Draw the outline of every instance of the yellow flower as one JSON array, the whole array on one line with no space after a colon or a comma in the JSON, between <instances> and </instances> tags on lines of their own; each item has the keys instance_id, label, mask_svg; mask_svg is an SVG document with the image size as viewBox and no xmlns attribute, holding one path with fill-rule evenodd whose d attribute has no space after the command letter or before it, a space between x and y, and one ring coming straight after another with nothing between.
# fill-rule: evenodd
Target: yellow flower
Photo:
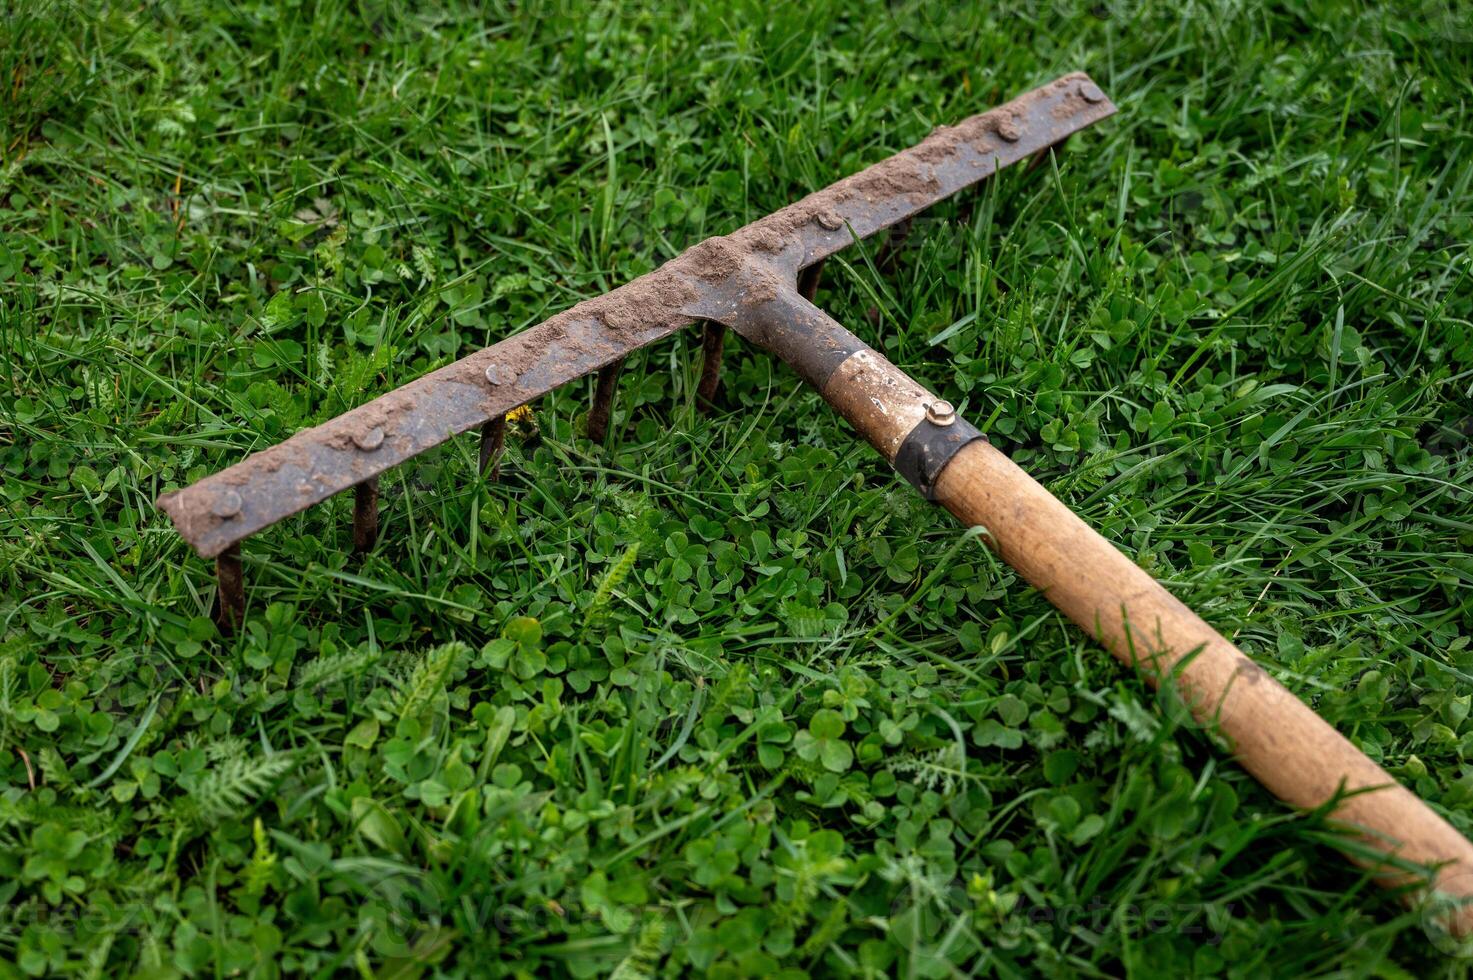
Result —
<instances>
[{"instance_id":1,"label":"yellow flower","mask_svg":"<svg viewBox=\"0 0 1473 980\"><path fill-rule=\"evenodd\" d=\"M534 434L537 430L534 413L529 405L521 405L504 416L509 427L514 433L524 437Z\"/></svg>"}]
</instances>

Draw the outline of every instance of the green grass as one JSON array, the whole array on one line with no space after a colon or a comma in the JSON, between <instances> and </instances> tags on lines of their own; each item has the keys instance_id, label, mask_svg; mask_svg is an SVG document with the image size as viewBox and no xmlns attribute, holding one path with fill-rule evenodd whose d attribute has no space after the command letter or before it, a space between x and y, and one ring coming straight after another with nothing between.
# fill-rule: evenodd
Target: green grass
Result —
<instances>
[{"instance_id":1,"label":"green grass","mask_svg":"<svg viewBox=\"0 0 1473 980\"><path fill-rule=\"evenodd\" d=\"M693 404L700 338L689 333L630 360L607 446L582 436L591 381L546 396L511 441L502 484L479 480L470 436L416 459L384 479L381 545L362 561L348 555L349 500L319 506L245 542L249 624L227 641L210 624L214 577L153 506L154 498L647 270L699 239L728 230L1066 70L1088 69L1122 109L1029 176L1018 171L929 213L886 269L872 241L829 264L822 304L987 429L997 444L1462 830L1473 833L1473 458L1473 216L1473 29L1445 0L1403 4L1041 0L1011 5L689 2L657 10L570 2L416 7L379 0L95 5L11 0L0 36L0 975L603 975L1317 975L1407 977L1468 968L1434 949L1422 920L1347 866L1323 823L1288 812L939 511L917 499L788 369L733 341L723 410L707 418Z\"/></svg>"}]
</instances>

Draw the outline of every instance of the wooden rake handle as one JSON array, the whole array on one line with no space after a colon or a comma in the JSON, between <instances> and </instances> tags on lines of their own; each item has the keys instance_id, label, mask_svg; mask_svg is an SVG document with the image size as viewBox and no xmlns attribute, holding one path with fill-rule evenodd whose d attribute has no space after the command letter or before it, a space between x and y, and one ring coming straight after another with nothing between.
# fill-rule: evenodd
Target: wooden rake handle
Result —
<instances>
[{"instance_id":1,"label":"wooden rake handle","mask_svg":"<svg viewBox=\"0 0 1473 980\"><path fill-rule=\"evenodd\" d=\"M1438 908L1428 923L1458 936L1473 934L1473 844L1071 511L987 441L951 408L810 303L793 297L745 334L792 364L902 475L968 526L985 528L988 544L1062 612L1153 685L1172 682L1195 718L1224 736L1237 760L1280 799L1300 809L1317 809L1338 798L1330 814L1349 831L1353 859L1372 870L1382 886L1407 889L1414 899L1431 886Z\"/></svg>"},{"instance_id":2,"label":"wooden rake handle","mask_svg":"<svg viewBox=\"0 0 1473 980\"><path fill-rule=\"evenodd\" d=\"M1174 675L1183 699L1199 721L1211 724L1227 739L1238 762L1280 799L1300 809L1314 809L1348 791L1332 813L1361 841L1403 862L1438 868L1433 886L1452 905L1443 927L1459 937L1473 931L1473 844L1260 667L1176 598L992 445L978 440L963 447L937 477L936 500L967 526L981 526L998 554L1074 622L1154 686ZM1415 886L1426 879L1390 864L1360 861L1377 871L1377 880L1387 887Z\"/></svg>"}]
</instances>

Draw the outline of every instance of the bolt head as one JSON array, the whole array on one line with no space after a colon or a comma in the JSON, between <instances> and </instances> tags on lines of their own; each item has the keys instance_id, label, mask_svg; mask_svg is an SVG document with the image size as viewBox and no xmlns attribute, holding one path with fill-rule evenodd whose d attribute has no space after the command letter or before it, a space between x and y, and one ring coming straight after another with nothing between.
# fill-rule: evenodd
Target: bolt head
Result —
<instances>
[{"instance_id":1,"label":"bolt head","mask_svg":"<svg viewBox=\"0 0 1473 980\"><path fill-rule=\"evenodd\" d=\"M241 512L242 502L238 493L232 490L226 490L216 494L211 509L213 514L220 519L230 519L236 517Z\"/></svg>"},{"instance_id":2,"label":"bolt head","mask_svg":"<svg viewBox=\"0 0 1473 980\"><path fill-rule=\"evenodd\" d=\"M1080 84L1079 93L1089 103L1099 103L1105 99L1105 95L1101 89L1091 81L1085 81Z\"/></svg>"},{"instance_id":3,"label":"bolt head","mask_svg":"<svg viewBox=\"0 0 1473 980\"><path fill-rule=\"evenodd\" d=\"M821 227L827 230L838 230L844 226L844 219L834 208L825 208L814 215L814 220L816 220Z\"/></svg>"},{"instance_id":4,"label":"bolt head","mask_svg":"<svg viewBox=\"0 0 1473 980\"><path fill-rule=\"evenodd\" d=\"M358 432L353 435L353 442L361 451L372 451L377 449L384 443L385 433L381 427L375 427L365 432Z\"/></svg>"},{"instance_id":5,"label":"bolt head","mask_svg":"<svg viewBox=\"0 0 1473 980\"><path fill-rule=\"evenodd\" d=\"M948 426L954 423L956 419L954 407L948 401L938 400L927 404L926 409L926 417L928 421L937 426Z\"/></svg>"},{"instance_id":6,"label":"bolt head","mask_svg":"<svg viewBox=\"0 0 1473 980\"><path fill-rule=\"evenodd\" d=\"M1004 116L997 122L996 129L997 134L1004 140L1008 142L1017 142L1021 136L1021 131L1016 117L1010 114Z\"/></svg>"},{"instance_id":7,"label":"bolt head","mask_svg":"<svg viewBox=\"0 0 1473 980\"><path fill-rule=\"evenodd\" d=\"M513 383L517 378L517 374L505 366L497 363L492 363L486 367L484 374L488 383L493 386L499 386Z\"/></svg>"}]
</instances>

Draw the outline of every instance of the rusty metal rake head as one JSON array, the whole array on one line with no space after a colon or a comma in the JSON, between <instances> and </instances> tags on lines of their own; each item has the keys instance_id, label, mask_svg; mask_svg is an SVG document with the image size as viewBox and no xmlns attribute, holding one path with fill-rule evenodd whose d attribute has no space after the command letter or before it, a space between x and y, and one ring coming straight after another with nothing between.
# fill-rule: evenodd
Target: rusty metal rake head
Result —
<instances>
[{"instance_id":1,"label":"rusty metal rake head","mask_svg":"<svg viewBox=\"0 0 1473 980\"><path fill-rule=\"evenodd\" d=\"M244 538L347 488L355 488L354 543L359 551L371 548L377 536L377 478L380 473L467 430L480 427L482 469L497 463L506 413L571 380L599 371L588 434L599 441L606 429L619 366L626 355L697 321L705 321L704 366L697 394L709 401L717 386L724 331L729 328L788 361L866 433L881 452L923 492L956 449L981 435L894 369L810 303L824 259L853 242L885 229L1011 164L1038 155L1116 110L1084 73L1073 73L953 127L940 127L918 144L723 237L706 239L647 275L578 305L514 337L486 348L158 500L181 534L203 557L217 558L222 625L239 621L244 605L238 543ZM842 364L844 385L830 384Z\"/></svg>"}]
</instances>

